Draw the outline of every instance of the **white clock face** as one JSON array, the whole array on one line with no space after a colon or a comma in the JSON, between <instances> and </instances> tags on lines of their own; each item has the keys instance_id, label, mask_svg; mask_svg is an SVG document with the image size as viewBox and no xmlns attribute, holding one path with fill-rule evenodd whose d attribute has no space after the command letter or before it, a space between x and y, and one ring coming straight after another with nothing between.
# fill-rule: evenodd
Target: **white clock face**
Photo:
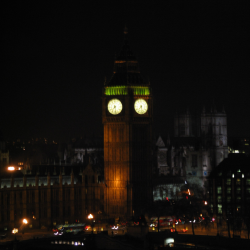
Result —
<instances>
[{"instance_id":1,"label":"white clock face","mask_svg":"<svg viewBox=\"0 0 250 250\"><path fill-rule=\"evenodd\" d=\"M143 99L139 99L137 100L136 100L134 105L135 111L139 114L144 114L146 113L148 109L148 105L146 101Z\"/></svg>"},{"instance_id":2,"label":"white clock face","mask_svg":"<svg viewBox=\"0 0 250 250\"><path fill-rule=\"evenodd\" d=\"M108 104L108 110L111 114L115 115L119 114L122 110L123 106L122 108L122 104L120 100L116 99L113 99L109 101Z\"/></svg>"}]
</instances>

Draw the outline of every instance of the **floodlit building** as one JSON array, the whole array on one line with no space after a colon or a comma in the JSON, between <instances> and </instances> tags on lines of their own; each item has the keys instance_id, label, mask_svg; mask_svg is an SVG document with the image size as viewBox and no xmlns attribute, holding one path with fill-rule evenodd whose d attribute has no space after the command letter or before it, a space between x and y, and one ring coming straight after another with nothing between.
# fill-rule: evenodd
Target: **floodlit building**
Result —
<instances>
[{"instance_id":1,"label":"floodlit building","mask_svg":"<svg viewBox=\"0 0 250 250\"><path fill-rule=\"evenodd\" d=\"M206 194L208 185L207 178L215 167L228 156L227 133L227 117L225 111L217 112L217 111L214 105L207 113L204 107L200 115L192 115L187 108L186 113L176 114L174 118L174 137L163 138L159 137L156 143L156 165L155 174L160 176L166 179L165 184L163 180L161 184L157 185L157 179L156 177L154 188L154 200L165 199L160 190L166 190L166 196L171 199L181 198L181 192L189 187L196 196L200 198Z\"/></svg>"},{"instance_id":2,"label":"floodlit building","mask_svg":"<svg viewBox=\"0 0 250 250\"><path fill-rule=\"evenodd\" d=\"M0 182L0 228L11 228L20 226L24 217L29 221L28 226L39 227L45 226L50 227L54 225L86 221L87 215L91 213L97 216L99 210L103 211L104 205L104 186L101 175L101 172L98 166L88 164L85 166L33 166L28 170L18 170L8 171L1 173Z\"/></svg>"},{"instance_id":3,"label":"floodlit building","mask_svg":"<svg viewBox=\"0 0 250 250\"><path fill-rule=\"evenodd\" d=\"M124 33L124 44L120 53L115 60L113 74L110 80L104 83L102 99L102 119L104 131L104 160L105 204L104 211L112 217L124 217L139 216L149 210L152 202L152 153L151 155L152 148L153 98L150 83L144 79L140 72L138 62L136 58L132 52L128 43L126 27Z\"/></svg>"}]
</instances>

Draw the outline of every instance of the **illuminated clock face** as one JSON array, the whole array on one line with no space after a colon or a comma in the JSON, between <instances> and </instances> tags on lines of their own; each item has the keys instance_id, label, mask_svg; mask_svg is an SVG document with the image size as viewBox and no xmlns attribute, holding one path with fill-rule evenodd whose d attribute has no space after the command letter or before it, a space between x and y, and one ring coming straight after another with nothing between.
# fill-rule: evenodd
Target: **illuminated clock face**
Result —
<instances>
[{"instance_id":1,"label":"illuminated clock face","mask_svg":"<svg viewBox=\"0 0 250 250\"><path fill-rule=\"evenodd\" d=\"M108 110L111 114L115 115L119 114L122 110L123 106L122 108L122 104L120 100L116 99L113 99L109 101L108 104Z\"/></svg>"},{"instance_id":2,"label":"illuminated clock face","mask_svg":"<svg viewBox=\"0 0 250 250\"><path fill-rule=\"evenodd\" d=\"M146 101L143 99L139 99L137 100L136 100L134 105L135 111L139 114L144 114L146 113L148 109L148 105Z\"/></svg>"}]
</instances>

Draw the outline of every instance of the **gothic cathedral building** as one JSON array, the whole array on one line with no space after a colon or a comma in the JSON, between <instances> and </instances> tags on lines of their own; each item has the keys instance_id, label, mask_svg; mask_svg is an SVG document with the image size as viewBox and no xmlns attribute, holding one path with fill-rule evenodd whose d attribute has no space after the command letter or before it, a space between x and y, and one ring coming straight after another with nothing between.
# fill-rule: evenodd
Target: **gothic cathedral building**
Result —
<instances>
[{"instance_id":1,"label":"gothic cathedral building","mask_svg":"<svg viewBox=\"0 0 250 250\"><path fill-rule=\"evenodd\" d=\"M102 99L102 120L104 128L104 180L105 184L104 199L104 210L109 218L129 217L143 214L149 210L152 199L151 171L152 167L152 119L153 109L152 92L149 82L145 82L139 70L138 61L131 51L127 39L127 31L125 28L124 33L124 43L120 55L115 58L113 75L109 81L104 83Z\"/></svg>"},{"instance_id":2,"label":"gothic cathedral building","mask_svg":"<svg viewBox=\"0 0 250 250\"><path fill-rule=\"evenodd\" d=\"M174 137L165 139L166 144L164 143L164 139L159 137L156 144L157 150L157 165L158 171L153 171L162 177L166 177L163 183L155 182L153 190L154 201L159 200L164 200L166 196L171 199L182 199L181 191L189 189L198 198L204 198L208 192L208 178L210 174L224 159L228 157L227 126L227 116L223 107L221 112L217 110L214 104L208 111L203 106L203 108L200 114L193 115L188 108L185 113L179 113L174 116Z\"/></svg>"}]
</instances>

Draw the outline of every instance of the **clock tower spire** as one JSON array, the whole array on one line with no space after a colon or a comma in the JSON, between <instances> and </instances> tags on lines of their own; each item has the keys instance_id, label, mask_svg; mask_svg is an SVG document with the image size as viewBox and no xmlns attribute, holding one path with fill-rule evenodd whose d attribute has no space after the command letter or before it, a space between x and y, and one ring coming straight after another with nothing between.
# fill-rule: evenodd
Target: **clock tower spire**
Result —
<instances>
[{"instance_id":1,"label":"clock tower spire","mask_svg":"<svg viewBox=\"0 0 250 250\"><path fill-rule=\"evenodd\" d=\"M103 89L102 100L102 118L104 129L104 164L105 194L105 211L108 217L121 217L123 216L130 217L134 215L141 215L150 209L152 199L151 170L152 161L151 157L152 135L152 114L153 112L152 91L149 85L143 78L139 70L138 62L131 50L128 44L127 35L127 29L125 26L124 33L124 43L120 53L116 58L114 64L114 70L111 79L107 81Z\"/></svg>"}]
</instances>

